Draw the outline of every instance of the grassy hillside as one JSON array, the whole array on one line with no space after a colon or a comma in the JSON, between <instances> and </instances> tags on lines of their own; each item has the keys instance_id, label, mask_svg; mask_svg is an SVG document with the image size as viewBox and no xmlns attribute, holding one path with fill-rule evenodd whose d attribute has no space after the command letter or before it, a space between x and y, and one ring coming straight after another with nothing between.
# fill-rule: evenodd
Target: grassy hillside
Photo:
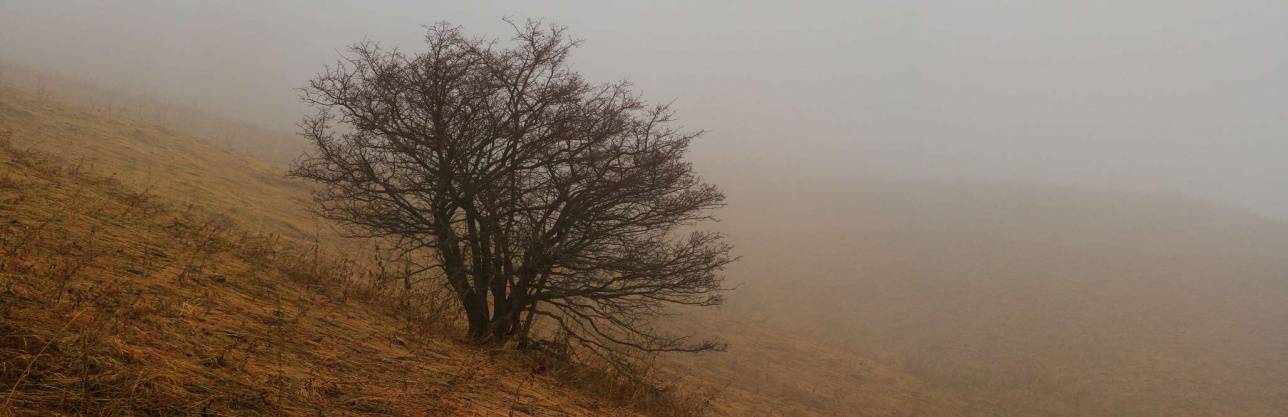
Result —
<instances>
[{"instance_id":1,"label":"grassy hillside","mask_svg":"<svg viewBox=\"0 0 1288 417\"><path fill-rule=\"evenodd\" d=\"M851 353L720 312L677 326L722 337L732 343L730 353L659 358L659 381L683 380L670 401L622 387L615 391L583 375L529 376L530 358L502 358L458 344L432 297L409 297L373 283L358 263L312 266L313 259L346 251L359 260L370 255L370 244L344 240L310 213L307 185L284 179L282 165L252 158L255 146L228 149L206 138L50 94L9 87L0 93L0 131L12 132L2 172L14 181L4 217L18 221L7 229L6 242L23 240L28 234L42 237L11 255L12 263L26 267L5 270L4 277L28 307L5 316L17 337L4 353L6 386L19 386L14 398L42 413L57 410L70 414L88 402L68 403L52 394L100 376L78 374L69 368L79 357L99 357L98 372L140 378L167 377L163 393L119 387L132 381L116 377L82 395L113 410L189 410L202 399L221 412L308 414L311 408L350 413L379 412L413 416L416 406L442 413L493 410L507 415L518 389L537 415L595 415L643 408L657 414L682 414L709 404L714 415L745 416L901 415L908 410L937 410L929 414L961 414L963 403L944 393L930 393L921 381ZM306 392L323 380L358 390L375 405L347 405ZM57 294L82 286L107 307L92 307ZM26 363L36 363L31 376L60 380L55 386L18 379ZM228 399L251 393L282 397L252 406ZM484 363L488 370L462 388L457 374ZM138 298L160 306L146 312L111 306ZM168 372L144 367L138 356L164 357ZM71 242L95 242L94 255L82 262L83 253L68 248ZM85 337L112 349L96 350L68 345ZM55 265L86 263L64 280ZM139 319L140 331L125 331L121 323ZM41 342L50 343L49 351L35 361ZM331 367L337 357L359 366ZM423 395L445 397L430 405ZM572 388L591 388L593 396Z\"/></svg>"},{"instance_id":2,"label":"grassy hillside","mask_svg":"<svg viewBox=\"0 0 1288 417\"><path fill-rule=\"evenodd\" d=\"M320 258L314 251L238 227L232 219L203 208L170 204L111 179L85 174L55 158L7 147L0 148L0 243L4 243L0 261L0 381L6 389L0 414L25 416L78 415L634 415L634 405L618 396L588 395L559 379L564 370L537 375L533 358L467 347L428 325L436 323L423 305L395 302L378 288L354 283L354 264Z\"/></svg>"},{"instance_id":3,"label":"grassy hillside","mask_svg":"<svg viewBox=\"0 0 1288 417\"><path fill-rule=\"evenodd\" d=\"M766 180L752 189L735 189L724 227L733 234L745 257L731 272L745 281L741 307L761 312L770 325L793 329L891 365L931 383L931 391L947 391L990 404L990 415L1283 416L1288 402L1288 286L1288 225L1236 211L1172 198L1009 184L887 183L776 183Z\"/></svg>"},{"instance_id":4,"label":"grassy hillside","mask_svg":"<svg viewBox=\"0 0 1288 417\"><path fill-rule=\"evenodd\" d=\"M307 188L285 179L283 166L264 163L235 150L225 148L153 122L132 118L122 114L16 88L11 87L0 91L0 125L11 132L14 146L21 149L31 149L53 154L87 172L113 177L130 186L179 204L195 204L207 207L233 218L255 231L278 233L294 239L308 239L325 230L306 212L310 201Z\"/></svg>"},{"instance_id":5,"label":"grassy hillside","mask_svg":"<svg viewBox=\"0 0 1288 417\"><path fill-rule=\"evenodd\" d=\"M703 406L703 399L616 383L595 372L536 357L470 347L457 340L444 304L431 293L396 292L373 279L363 263L327 255L360 244L314 238L328 233L307 211L307 189L281 179L279 170L182 134L135 120L99 115L84 106L15 89L0 90L0 130L7 137L0 149L0 311L0 384L6 389L0 413L11 415L635 415L643 410L655 415L686 415Z\"/></svg>"},{"instance_id":6,"label":"grassy hillside","mask_svg":"<svg viewBox=\"0 0 1288 417\"><path fill-rule=\"evenodd\" d=\"M1283 224L1230 210L1173 199L1010 184L856 183L786 182L779 179L729 181L730 205L720 226L732 236L743 258L728 273L740 287L722 310L677 316L672 327L725 338L731 345L727 353L658 357L658 381L680 380L678 403L626 387L610 390L574 370L532 376L533 357L475 350L454 340L450 322L428 292L408 296L378 284L367 275L371 243L344 240L311 214L307 185L283 178L282 158L257 154L260 138L239 138L235 147L153 119L13 87L0 89L0 130L13 133L0 170L4 253L0 294L4 299L0 385L15 388L9 410L72 414L91 406L119 414L135 411L239 415L392 414L590 415L682 413L709 407L711 414L737 416L969 416L1186 415L1279 416L1288 406L1288 332L1288 234Z\"/></svg>"}]
</instances>

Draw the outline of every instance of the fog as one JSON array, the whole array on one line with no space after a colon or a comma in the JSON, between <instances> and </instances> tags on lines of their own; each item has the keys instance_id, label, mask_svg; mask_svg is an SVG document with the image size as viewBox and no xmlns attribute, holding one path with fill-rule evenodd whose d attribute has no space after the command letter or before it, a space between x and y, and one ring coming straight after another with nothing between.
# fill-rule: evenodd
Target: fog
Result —
<instances>
[{"instance_id":1,"label":"fog","mask_svg":"<svg viewBox=\"0 0 1288 417\"><path fill-rule=\"evenodd\" d=\"M1281 415L1288 403L1288 280L1288 93L1288 2L1155 0L1066 2L1012 1L655 2L59 1L0 1L0 81L18 80L40 90L41 77L11 77L3 70L73 78L133 96L149 96L211 114L288 133L306 110L296 91L351 44L366 39L419 52L426 25L447 20L476 35L506 39L513 30L501 18L537 18L567 26L582 43L573 66L595 81L631 80L650 102L672 102L683 125L708 131L690 155L698 170L730 195L716 230L727 233L742 257L725 272L740 287L720 314L739 315L736 326L710 319L711 332L732 340L730 354L683 369L747 394L729 401L775 397L848 416L882 401L903 415ZM0 120L18 120L39 138L73 150L99 139L95 129L48 129L35 114L58 113L22 96ZM301 148L264 143L286 135L264 134L237 147L277 158ZM835 373L859 368L857 356L893 366L907 379L864 367L855 380ZM292 218L283 207L245 207L245 217ZM809 341L845 350L845 354L820 353ZM256 136L262 129L224 130L218 134ZM167 161L170 171L187 171L180 161ZM240 188L259 179L223 183Z\"/></svg>"},{"instance_id":2,"label":"fog","mask_svg":"<svg viewBox=\"0 0 1288 417\"><path fill-rule=\"evenodd\" d=\"M447 20L484 36L508 36L502 17L539 18L568 26L585 44L576 54L577 66L594 80L631 79L651 101L673 101L685 125L710 131L694 152L701 168L717 182L736 183L748 176L847 179L872 177L1035 182L1202 198L1288 220L1288 48L1288 4L1277 0L1224 2L1157 0L1122 2L945 1L941 2L842 1L801 4L758 2L403 2L285 1L280 2L58 1L9 0L0 5L0 59L126 91L146 93L288 131L303 110L293 89L337 57L337 49L365 38L411 50L419 48L424 24Z\"/></svg>"}]
</instances>

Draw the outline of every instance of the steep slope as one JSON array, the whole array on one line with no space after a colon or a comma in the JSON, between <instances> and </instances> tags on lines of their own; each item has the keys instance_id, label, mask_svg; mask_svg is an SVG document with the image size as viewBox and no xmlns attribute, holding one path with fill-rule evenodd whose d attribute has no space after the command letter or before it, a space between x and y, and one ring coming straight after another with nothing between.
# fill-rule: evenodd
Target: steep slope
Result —
<instances>
[{"instance_id":1,"label":"steep slope","mask_svg":"<svg viewBox=\"0 0 1288 417\"><path fill-rule=\"evenodd\" d=\"M659 415L687 415L682 396L632 391L643 388L612 385L592 372L531 356L474 348L454 339L440 299L384 287L357 262L327 255L366 244L342 241L309 216L306 188L281 179L280 170L161 127L97 112L73 103L10 88L0 90L0 221L0 385L6 389L0 414L23 415L636 415L639 409Z\"/></svg>"},{"instance_id":2,"label":"steep slope","mask_svg":"<svg viewBox=\"0 0 1288 417\"><path fill-rule=\"evenodd\" d=\"M249 147L231 150L210 141L104 108L87 106L78 102L11 88L0 93L0 131L11 130L14 147L58 154L65 164L92 175L111 176L130 199L160 201L181 212L190 205L211 216L232 219L238 231L268 239L281 235L283 244L307 251L318 239L323 252L348 251L355 257L369 256L370 245L341 239L324 223L310 215L307 185L283 179L281 166L262 162L246 154L255 150L255 139L242 139ZM718 313L677 325L682 329L720 336L731 342L730 353L661 358L663 380L681 379L697 408L709 400L715 414L737 416L871 416L904 415L910 411L933 415L966 415L963 402L943 392L935 392L918 379L841 349L823 346L801 335L774 330L741 314ZM440 335L384 333L404 344L427 336L436 343L435 349L459 349L414 359L457 370L466 365L480 363L478 352L462 348ZM205 273L223 279L239 274L255 277L255 285L319 286L284 279L297 264L280 264L278 259L252 268L289 270L276 274L249 273L245 260L228 260L236 266L227 271L213 261ZM500 392L512 397L514 378L526 378L522 368L513 374L502 374L500 387L482 388L483 397L495 401ZM307 291L285 301L284 316L294 311L325 311L334 307L313 307ZM248 300L229 311L277 310L277 295L268 300ZM363 316L357 323L381 329L407 329L413 322L382 322L374 316ZM274 342L286 343L320 337L329 342L331 334L313 328ZM597 386L598 414L623 401L613 401L606 387ZM63 309L62 315L48 316L40 328L54 334L69 310ZM372 378L405 378L401 370L374 367ZM124 244L163 240L156 235L116 237ZM566 413L576 413L581 396L574 394L561 394L574 399ZM370 286L357 286L340 293L354 295L371 291ZM231 348L232 340L210 341L220 348L243 349L242 344ZM377 353L386 347L370 347L371 355L406 355L400 351ZM425 311L415 322L431 321L435 318ZM231 313L226 320L256 322ZM275 294L281 291L258 288L249 291ZM127 228L146 230L145 224L129 224ZM22 355L11 362L22 365L28 357ZM37 215L23 224L43 222ZM163 293L153 296L160 300L176 293ZM113 272L129 278L137 274L119 271ZM190 246L171 239L167 245ZM256 349L264 349L268 342L257 342ZM533 386L551 382L538 379ZM347 380L355 383L368 375ZM169 280L180 272L170 270ZM369 297L391 297L377 293ZM308 275L317 270L307 266Z\"/></svg>"},{"instance_id":3,"label":"steep slope","mask_svg":"<svg viewBox=\"0 0 1288 417\"><path fill-rule=\"evenodd\" d=\"M725 309L677 320L676 328L720 336L732 343L728 353L660 358L659 375L680 379L718 414L743 416L1066 415L1192 415L1277 416L1288 407L1288 336L1280 330L1288 315L1288 226L1230 210L1173 199L1010 184L834 183L744 178L723 182L732 197L721 227L733 237L743 258L728 274L740 286ZM568 379L530 375L530 359L474 350L436 331L415 328L438 317L427 304L410 320L395 295L351 279L364 276L354 265L338 269L312 265L328 252L369 253L370 244L345 240L310 214L307 185L284 179L282 167L247 155L258 141L243 138L235 149L112 110L5 87L0 90L0 132L9 131L17 154L7 152L0 179L5 253L1 383L16 388L12 401L70 414L91 405L111 411L309 414L320 408L338 414L472 413L559 415L625 413L623 403L567 387ZM63 162L36 163L26 149L50 153ZM454 377L478 365L480 378ZM326 274L351 270L346 279Z\"/></svg>"},{"instance_id":4,"label":"steep slope","mask_svg":"<svg viewBox=\"0 0 1288 417\"><path fill-rule=\"evenodd\" d=\"M36 150L56 155L85 171L116 178L129 186L180 204L195 204L212 209L236 219L253 230L282 234L293 239L307 240L318 234L327 232L307 211L310 202L307 189L286 179L282 167L265 164L242 153L220 147L187 134L110 111L97 109L54 97L38 95L15 88L0 89L0 125L9 130L14 147Z\"/></svg>"},{"instance_id":5,"label":"steep slope","mask_svg":"<svg viewBox=\"0 0 1288 417\"><path fill-rule=\"evenodd\" d=\"M0 243L4 243L0 266L0 384L7 388L0 412L4 415L579 415L635 415L615 405L564 387L549 375L534 375L535 363L523 357L472 348L425 328L413 308L377 303L390 295L349 280L353 264L331 261L268 236L245 231L228 218L203 209L170 205L108 179L87 175L36 154L5 147L0 150Z\"/></svg>"}]
</instances>

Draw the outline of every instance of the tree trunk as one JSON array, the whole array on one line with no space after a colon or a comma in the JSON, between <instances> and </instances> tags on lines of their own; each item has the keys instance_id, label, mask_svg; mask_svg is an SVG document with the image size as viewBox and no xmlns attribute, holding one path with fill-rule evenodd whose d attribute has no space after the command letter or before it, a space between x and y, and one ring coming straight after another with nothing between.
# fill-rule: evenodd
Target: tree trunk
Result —
<instances>
[{"instance_id":1,"label":"tree trunk","mask_svg":"<svg viewBox=\"0 0 1288 417\"><path fill-rule=\"evenodd\" d=\"M468 320L468 334L471 339L477 342L481 342L487 339L489 335L490 320L486 295L485 293L480 297L476 293L462 299Z\"/></svg>"},{"instance_id":2,"label":"tree trunk","mask_svg":"<svg viewBox=\"0 0 1288 417\"><path fill-rule=\"evenodd\" d=\"M515 314L515 337L518 341L518 349L526 349L530 344L530 336L532 325L534 319L536 307L536 302L531 302L523 311L524 315Z\"/></svg>"},{"instance_id":3,"label":"tree trunk","mask_svg":"<svg viewBox=\"0 0 1288 417\"><path fill-rule=\"evenodd\" d=\"M512 334L512 326L510 326L510 301L501 297L494 297L494 311L489 328L494 343L501 344L509 340Z\"/></svg>"}]
</instances>

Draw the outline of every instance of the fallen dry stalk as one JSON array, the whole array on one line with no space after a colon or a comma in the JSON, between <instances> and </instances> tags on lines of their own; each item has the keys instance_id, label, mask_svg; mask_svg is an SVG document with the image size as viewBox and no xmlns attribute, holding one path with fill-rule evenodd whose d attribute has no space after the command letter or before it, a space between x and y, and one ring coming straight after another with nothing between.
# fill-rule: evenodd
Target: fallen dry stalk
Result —
<instances>
[{"instance_id":1,"label":"fallen dry stalk","mask_svg":"<svg viewBox=\"0 0 1288 417\"><path fill-rule=\"evenodd\" d=\"M6 413L11 414L10 408L14 397L19 387L30 373L35 362L43 355L56 339L64 333L70 326L84 312L82 310L73 315L55 335L48 340L35 356L33 356L9 392L4 403L0 406L0 410L6 410Z\"/></svg>"}]
</instances>

